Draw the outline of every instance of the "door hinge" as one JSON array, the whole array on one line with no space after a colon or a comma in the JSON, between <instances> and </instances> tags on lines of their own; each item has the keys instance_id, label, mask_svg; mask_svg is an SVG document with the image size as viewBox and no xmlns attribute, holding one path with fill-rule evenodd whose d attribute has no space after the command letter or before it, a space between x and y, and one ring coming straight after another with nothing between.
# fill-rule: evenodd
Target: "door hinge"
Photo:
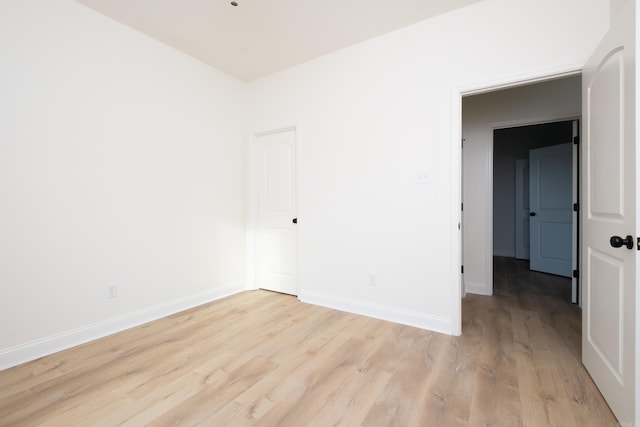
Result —
<instances>
[{"instance_id":1,"label":"door hinge","mask_svg":"<svg viewBox=\"0 0 640 427\"><path fill-rule=\"evenodd\" d=\"M461 211L465 210L464 209L464 206L462 202L461 204Z\"/></svg>"},{"instance_id":2,"label":"door hinge","mask_svg":"<svg viewBox=\"0 0 640 427\"><path fill-rule=\"evenodd\" d=\"M640 237L638 237L637 240L637 250L639 250L640 252Z\"/></svg>"},{"instance_id":3,"label":"door hinge","mask_svg":"<svg viewBox=\"0 0 640 427\"><path fill-rule=\"evenodd\" d=\"M578 203L574 203L573 206L573 211L575 212L579 212L579 205Z\"/></svg>"},{"instance_id":4,"label":"door hinge","mask_svg":"<svg viewBox=\"0 0 640 427\"><path fill-rule=\"evenodd\" d=\"M464 274L464 267L465 266L461 265L461 274Z\"/></svg>"},{"instance_id":5,"label":"door hinge","mask_svg":"<svg viewBox=\"0 0 640 427\"><path fill-rule=\"evenodd\" d=\"M575 279L579 278L579 271L577 270L573 270L572 274L573 278L577 278Z\"/></svg>"},{"instance_id":6,"label":"door hinge","mask_svg":"<svg viewBox=\"0 0 640 427\"><path fill-rule=\"evenodd\" d=\"M574 145L578 145L580 141L580 140L579 136L574 136L573 139L573 143Z\"/></svg>"},{"instance_id":7,"label":"door hinge","mask_svg":"<svg viewBox=\"0 0 640 427\"><path fill-rule=\"evenodd\" d=\"M466 140L467 139L463 138L461 140L461 148L464 148L464 143Z\"/></svg>"}]
</instances>

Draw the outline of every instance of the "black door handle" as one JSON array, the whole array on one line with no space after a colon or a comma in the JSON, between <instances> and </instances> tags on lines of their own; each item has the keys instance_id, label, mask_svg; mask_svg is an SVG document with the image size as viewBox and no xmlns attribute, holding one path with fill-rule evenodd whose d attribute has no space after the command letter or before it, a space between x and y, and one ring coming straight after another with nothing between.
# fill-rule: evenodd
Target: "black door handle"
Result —
<instances>
[{"instance_id":1,"label":"black door handle","mask_svg":"<svg viewBox=\"0 0 640 427\"><path fill-rule=\"evenodd\" d=\"M530 212L529 214L531 217L536 216L536 212Z\"/></svg>"},{"instance_id":2,"label":"black door handle","mask_svg":"<svg viewBox=\"0 0 640 427\"><path fill-rule=\"evenodd\" d=\"M627 235L624 239L619 236L613 236L610 238L610 242L611 246L615 248L619 248L623 246L625 246L629 249L633 249L634 244L633 240L633 236Z\"/></svg>"},{"instance_id":3,"label":"black door handle","mask_svg":"<svg viewBox=\"0 0 640 427\"><path fill-rule=\"evenodd\" d=\"M298 220L297 222L297 218L295 218L291 221L295 224L297 224Z\"/></svg>"}]
</instances>

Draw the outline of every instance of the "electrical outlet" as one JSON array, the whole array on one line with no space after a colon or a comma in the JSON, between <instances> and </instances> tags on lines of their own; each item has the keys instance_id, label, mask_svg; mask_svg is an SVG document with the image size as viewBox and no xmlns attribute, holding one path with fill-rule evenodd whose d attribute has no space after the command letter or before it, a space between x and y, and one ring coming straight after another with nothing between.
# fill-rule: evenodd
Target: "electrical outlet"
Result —
<instances>
[{"instance_id":1,"label":"electrical outlet","mask_svg":"<svg viewBox=\"0 0 640 427\"><path fill-rule=\"evenodd\" d=\"M115 283L111 283L107 285L107 299L109 299L116 298L118 295L118 285Z\"/></svg>"},{"instance_id":2,"label":"electrical outlet","mask_svg":"<svg viewBox=\"0 0 640 427\"><path fill-rule=\"evenodd\" d=\"M376 274L372 272L370 274L370 286L375 287L377 287L377 281Z\"/></svg>"}]
</instances>

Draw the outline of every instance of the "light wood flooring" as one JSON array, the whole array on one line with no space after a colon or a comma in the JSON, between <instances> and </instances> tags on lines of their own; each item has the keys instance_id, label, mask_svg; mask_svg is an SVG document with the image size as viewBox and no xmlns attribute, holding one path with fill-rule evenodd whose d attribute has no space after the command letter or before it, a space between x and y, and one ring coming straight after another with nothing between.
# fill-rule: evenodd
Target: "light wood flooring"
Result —
<instances>
[{"instance_id":1,"label":"light wood flooring","mask_svg":"<svg viewBox=\"0 0 640 427\"><path fill-rule=\"evenodd\" d=\"M497 257L494 297L470 295L463 300L463 336L454 337L305 304L289 296L263 291L246 292L138 327L91 343L0 372L0 426L171 426L360 426L616 426L615 419L580 362L580 310L569 303L569 280L527 271L526 263Z\"/></svg>"}]
</instances>

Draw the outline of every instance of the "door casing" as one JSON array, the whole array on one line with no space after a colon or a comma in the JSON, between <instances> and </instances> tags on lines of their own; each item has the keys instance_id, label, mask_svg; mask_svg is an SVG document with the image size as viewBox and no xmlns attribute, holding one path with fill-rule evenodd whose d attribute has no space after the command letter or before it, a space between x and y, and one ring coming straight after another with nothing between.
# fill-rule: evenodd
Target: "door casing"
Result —
<instances>
[{"instance_id":1,"label":"door casing","mask_svg":"<svg viewBox=\"0 0 640 427\"><path fill-rule=\"evenodd\" d=\"M565 121L580 120L580 114L576 113L577 114L563 115L534 116L516 120L502 121L489 123L487 130L487 140L489 143L485 154L486 156L485 160L487 167L485 179L485 187L491 190L487 192L488 198L485 207L485 240L486 244L484 254L486 294L493 295L493 159L494 143L493 139L494 131L500 129L526 126ZM457 179L462 181L462 171ZM574 238L573 246L575 247L577 235ZM505 87L501 87L495 90L507 89ZM531 84L535 83L539 83L539 81L532 81ZM574 185L574 194L577 194ZM462 251L462 242L459 243ZM460 164L460 171L462 167Z\"/></svg>"},{"instance_id":2,"label":"door casing","mask_svg":"<svg viewBox=\"0 0 640 427\"><path fill-rule=\"evenodd\" d=\"M567 77L578 75L582 72L581 64L569 64L545 71L521 75L517 78L505 78L492 81L479 82L451 89L451 132L450 149L451 173L450 177L451 187L451 204L450 209L455 227L451 227L451 277L458 279L453 284L450 301L451 323L451 335L460 335L462 331L462 307L461 300L464 293L464 282L462 264L463 255L462 212L462 101L463 97L475 95ZM493 217L492 196L490 191L484 218L490 224L485 224L486 244L484 256L485 260L486 283L493 283L492 235L493 231L492 221ZM499 127L508 127L510 122L489 124L487 131L492 135L488 138L490 146L485 160L490 170L485 177L487 188L493 188L492 176L493 170L492 154L493 150L493 130ZM512 122L513 126L530 124L537 122L580 119L580 111L575 114L560 117L553 115L546 117L536 117Z\"/></svg>"}]
</instances>

